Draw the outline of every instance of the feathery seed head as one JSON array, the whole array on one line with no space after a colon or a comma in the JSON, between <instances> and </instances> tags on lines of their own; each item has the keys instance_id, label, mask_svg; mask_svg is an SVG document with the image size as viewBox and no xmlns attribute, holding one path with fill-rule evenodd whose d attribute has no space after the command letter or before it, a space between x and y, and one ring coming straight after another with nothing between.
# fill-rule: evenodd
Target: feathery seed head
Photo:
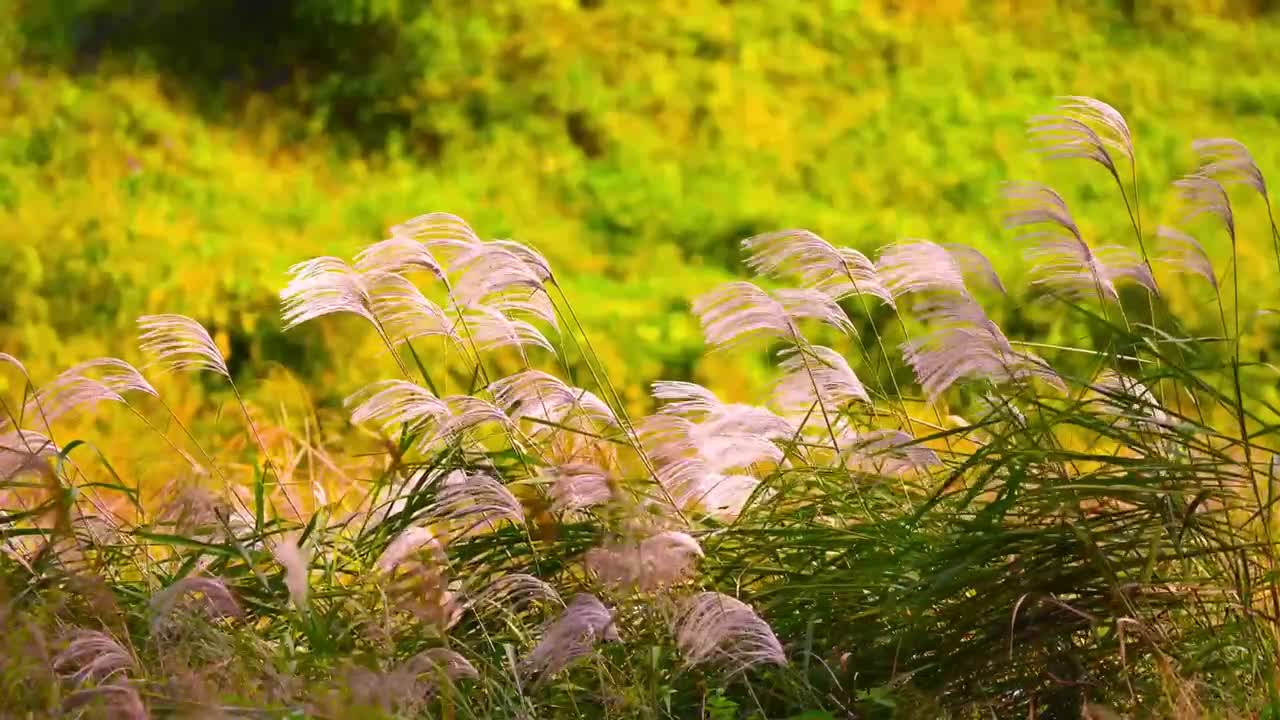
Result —
<instances>
[{"instance_id":1,"label":"feathery seed head","mask_svg":"<svg viewBox=\"0 0 1280 720\"><path fill-rule=\"evenodd\" d=\"M796 416L806 414L820 402L825 409L836 410L856 401L870 404L870 399L864 387L844 357L830 348L815 345L801 348L789 348L782 351L780 367L786 374L778 380L773 389L773 401L785 416Z\"/></svg>"},{"instance_id":2,"label":"feathery seed head","mask_svg":"<svg viewBox=\"0 0 1280 720\"><path fill-rule=\"evenodd\" d=\"M1224 183L1239 183L1247 185L1259 193L1265 201L1269 202L1269 196L1264 176L1245 145L1236 140L1228 138L1197 139L1191 144L1200 157L1201 163L1200 174L1217 179Z\"/></svg>"},{"instance_id":3,"label":"feathery seed head","mask_svg":"<svg viewBox=\"0 0 1280 720\"><path fill-rule=\"evenodd\" d=\"M748 252L747 265L755 272L777 278L797 281L806 289L817 291L838 300L855 295L869 295L880 299L892 307L894 301L892 294L884 286L877 274L876 266L861 253L851 248L838 248L810 231L799 229L792 229L759 235L742 241L743 248Z\"/></svg>"},{"instance_id":4,"label":"feathery seed head","mask_svg":"<svg viewBox=\"0 0 1280 720\"><path fill-rule=\"evenodd\" d=\"M1068 96L1060 106L1058 114L1032 117L1029 133L1041 152L1051 158L1091 160L1104 167L1114 178L1119 179L1119 171L1112 154L1117 153L1132 162L1134 155L1132 135L1122 115L1111 106L1099 100L1082 96Z\"/></svg>"},{"instance_id":5,"label":"feathery seed head","mask_svg":"<svg viewBox=\"0 0 1280 720\"><path fill-rule=\"evenodd\" d=\"M411 556L420 553L425 549L439 562L443 563L445 559L443 546L432 531L428 527L408 527L393 539L375 562L375 567L379 572L390 573L400 564Z\"/></svg>"},{"instance_id":6,"label":"feathery seed head","mask_svg":"<svg viewBox=\"0 0 1280 720\"><path fill-rule=\"evenodd\" d=\"M491 475L480 472L469 474L455 470L441 482L434 502L428 508L427 515L434 522L440 523L448 528L446 544L451 544L476 531L494 531L503 520L519 525L524 521L523 507L511 491Z\"/></svg>"},{"instance_id":7,"label":"feathery seed head","mask_svg":"<svg viewBox=\"0 0 1280 720\"><path fill-rule=\"evenodd\" d=\"M141 350L157 363L164 365L169 371L178 372L191 370L212 372L231 378L225 359L205 328L198 322L188 317L175 314L142 316L138 320L139 327L143 332L139 339Z\"/></svg>"},{"instance_id":8,"label":"feathery seed head","mask_svg":"<svg viewBox=\"0 0 1280 720\"><path fill-rule=\"evenodd\" d=\"M728 674L734 675L761 664L787 665L787 661L782 647L769 625L747 604L729 596L715 592L702 592L683 602L672 623L677 646L683 655L687 666L710 664L721 666Z\"/></svg>"},{"instance_id":9,"label":"feathery seed head","mask_svg":"<svg viewBox=\"0 0 1280 720\"><path fill-rule=\"evenodd\" d=\"M1195 274L1205 279L1216 291L1219 286L1213 266L1202 245L1191 235L1166 226L1160 226L1156 234L1164 243L1168 250L1159 258L1177 272Z\"/></svg>"},{"instance_id":10,"label":"feathery seed head","mask_svg":"<svg viewBox=\"0 0 1280 720\"><path fill-rule=\"evenodd\" d=\"M100 631L86 630L75 630L69 636L65 648L53 657L53 669L78 684L89 680L100 682L116 675L134 670L136 666L132 654L114 638Z\"/></svg>"},{"instance_id":11,"label":"feathery seed head","mask_svg":"<svg viewBox=\"0 0 1280 720\"><path fill-rule=\"evenodd\" d=\"M560 615L544 627L542 639L519 663L520 674L527 677L550 677L591 653L597 643L619 640L612 612L593 595L580 593L573 597Z\"/></svg>"},{"instance_id":12,"label":"feathery seed head","mask_svg":"<svg viewBox=\"0 0 1280 720\"><path fill-rule=\"evenodd\" d=\"M280 294L284 327L286 331L306 322L329 314L348 313L357 315L372 323L377 323L370 286L386 276L377 273L363 274L350 267L345 261L334 257L318 257L290 267L291 279Z\"/></svg>"}]
</instances>

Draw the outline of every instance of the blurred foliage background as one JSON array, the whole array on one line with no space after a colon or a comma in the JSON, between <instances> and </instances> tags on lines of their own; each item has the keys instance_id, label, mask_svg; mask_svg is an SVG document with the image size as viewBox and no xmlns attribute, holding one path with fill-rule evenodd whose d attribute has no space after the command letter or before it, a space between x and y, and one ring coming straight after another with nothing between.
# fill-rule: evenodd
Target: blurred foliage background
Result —
<instances>
[{"instance_id":1,"label":"blurred foliage background","mask_svg":"<svg viewBox=\"0 0 1280 720\"><path fill-rule=\"evenodd\" d=\"M1002 225L1001 182L1040 179L1064 192L1092 239L1132 242L1127 216L1109 180L1085 163L1045 164L1023 135L1027 117L1052 110L1059 94L1088 94L1112 103L1127 115L1137 139L1145 230L1173 217L1169 183L1194 167L1191 139L1231 134L1249 145L1265 172L1280 173L1280 85L1274 74L1280 27L1276 4L1265 0L1098 0L1087 2L864 0L771 3L704 0L495 0L479 3L445 0L0 0L0 349L24 358L38 381L77 361L104 353L132 357L135 316L158 311L190 314L211 328L237 368L277 366L300 378L320 405L387 373L379 348L357 323L280 334L276 294L290 264L321 254L349 255L384 236L386 226L428 211L449 211L467 218L484 237L510 237L540 248L552 262L615 382L640 407L648 379L693 378L735 397L751 397L766 377L763 365L734 357L705 358L688 299L742 270L736 244L754 233L799 226L865 251L907 236L966 243L987 252L1012 288L1020 286L1021 261ZM1254 312L1280 304L1265 215L1241 197L1242 277ZM1014 295L992 311L1015 337L1054 340L1058 314ZM1169 299L1181 317L1213 324L1206 291L1187 286ZM1227 272L1226 238L1200 237Z\"/></svg>"}]
</instances>

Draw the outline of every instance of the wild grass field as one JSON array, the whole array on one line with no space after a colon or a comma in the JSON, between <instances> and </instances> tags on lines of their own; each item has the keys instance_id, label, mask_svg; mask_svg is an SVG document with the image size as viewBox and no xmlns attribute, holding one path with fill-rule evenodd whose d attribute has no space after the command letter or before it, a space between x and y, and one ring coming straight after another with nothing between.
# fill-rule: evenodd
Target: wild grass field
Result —
<instances>
[{"instance_id":1,"label":"wild grass field","mask_svg":"<svg viewBox=\"0 0 1280 720\"><path fill-rule=\"evenodd\" d=\"M0 204L8 279L0 298L0 717L145 717L1280 718L1280 604L1274 535L1277 463L1272 274L1280 271L1280 242L1266 175L1276 167L1266 59L1279 26L1266 7L1166 3L1052 7L831 3L793 7L735 4L495 3L480 11L460 4L301 0L267 10L242 4L57 2L10 5L0 44L16 69L5 77ZM226 40L196 47L182 41L194 26Z\"/></svg>"}]
</instances>

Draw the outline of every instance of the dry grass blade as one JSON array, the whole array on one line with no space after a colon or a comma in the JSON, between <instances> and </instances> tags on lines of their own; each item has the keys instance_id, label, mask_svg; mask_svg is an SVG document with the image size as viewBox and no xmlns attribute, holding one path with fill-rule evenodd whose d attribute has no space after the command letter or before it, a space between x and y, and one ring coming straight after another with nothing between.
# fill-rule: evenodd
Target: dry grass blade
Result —
<instances>
[{"instance_id":1,"label":"dry grass blade","mask_svg":"<svg viewBox=\"0 0 1280 720\"><path fill-rule=\"evenodd\" d=\"M138 326L143 331L139 339L142 351L171 372L196 371L208 371L230 378L230 373L223 355L205 328L198 322L188 317L175 314L141 316L138 320Z\"/></svg>"}]
</instances>

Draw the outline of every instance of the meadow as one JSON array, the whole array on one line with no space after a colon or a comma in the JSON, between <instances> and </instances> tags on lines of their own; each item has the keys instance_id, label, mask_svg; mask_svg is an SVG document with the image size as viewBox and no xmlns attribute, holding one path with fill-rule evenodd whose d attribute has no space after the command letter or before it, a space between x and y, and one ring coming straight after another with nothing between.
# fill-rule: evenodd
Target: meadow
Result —
<instances>
[{"instance_id":1,"label":"meadow","mask_svg":"<svg viewBox=\"0 0 1280 720\"><path fill-rule=\"evenodd\" d=\"M242 4L67 2L11 5L0 57L14 61L1 96L0 227L8 282L0 289L0 715L20 717L865 717L1280 718L1280 607L1273 514L1277 483L1273 297L1280 243L1265 173L1277 168L1267 52L1280 27L1263 7L1166 3L1031 9L1018 5L828 3L790 8L737 4L494 3L479 12L460 4L298 0L245 19ZM182 41L187 26L227 37L196 48Z\"/></svg>"}]
</instances>

